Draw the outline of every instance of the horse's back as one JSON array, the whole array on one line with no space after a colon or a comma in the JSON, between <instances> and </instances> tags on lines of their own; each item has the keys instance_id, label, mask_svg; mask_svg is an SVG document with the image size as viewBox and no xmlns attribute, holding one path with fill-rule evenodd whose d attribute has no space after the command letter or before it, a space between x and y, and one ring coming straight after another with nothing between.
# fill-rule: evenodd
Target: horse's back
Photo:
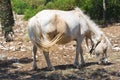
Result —
<instances>
[{"instance_id":1,"label":"horse's back","mask_svg":"<svg viewBox=\"0 0 120 80\"><path fill-rule=\"evenodd\" d=\"M75 15L73 11L69 11L55 10L44 10L40 11L37 15L36 13L36 17L40 20L38 21L41 21L41 25L42 23L45 24L48 23L53 16L56 15L60 16L62 19L63 20L71 27L74 26L79 23L79 19L77 15ZM45 23L45 22L46 22L47 23Z\"/></svg>"}]
</instances>

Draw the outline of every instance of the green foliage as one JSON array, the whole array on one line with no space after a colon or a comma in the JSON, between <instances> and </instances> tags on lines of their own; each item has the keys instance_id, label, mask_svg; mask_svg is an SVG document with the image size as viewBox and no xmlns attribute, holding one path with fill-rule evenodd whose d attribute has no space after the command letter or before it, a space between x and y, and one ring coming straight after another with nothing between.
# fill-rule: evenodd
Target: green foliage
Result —
<instances>
[{"instance_id":1,"label":"green foliage","mask_svg":"<svg viewBox=\"0 0 120 80\"><path fill-rule=\"evenodd\" d=\"M109 22L118 21L116 22L120 21L120 0L111 0L107 2L107 10L106 15L107 13L106 17L107 15L107 20L111 21ZM108 16L108 14L109 14L109 15Z\"/></svg>"},{"instance_id":2,"label":"green foliage","mask_svg":"<svg viewBox=\"0 0 120 80\"><path fill-rule=\"evenodd\" d=\"M45 0L21 0L23 1L28 4L28 5L34 9L35 7L35 9L39 7L39 6L43 6L43 5L45 2Z\"/></svg>"},{"instance_id":3,"label":"green foliage","mask_svg":"<svg viewBox=\"0 0 120 80\"><path fill-rule=\"evenodd\" d=\"M27 20L33 16L38 12L42 10L43 9L45 8L43 6L39 6L38 8L37 6L37 9L32 8L26 9L25 13L23 14L25 15L24 18L26 20Z\"/></svg>"},{"instance_id":4,"label":"green foliage","mask_svg":"<svg viewBox=\"0 0 120 80\"><path fill-rule=\"evenodd\" d=\"M31 9L26 9L26 11L24 13L25 17L23 18L26 20L35 15L35 10Z\"/></svg>"},{"instance_id":5,"label":"green foliage","mask_svg":"<svg viewBox=\"0 0 120 80\"><path fill-rule=\"evenodd\" d=\"M104 23L103 16L103 0L80 0L80 3L79 6L80 4L79 8L80 6L85 12L86 13L89 15L90 15L91 18L97 20L95 21L99 21L99 23ZM107 11L106 12L106 16L107 22L113 22L116 21L114 22L118 21L119 23L120 19L120 9L119 11L120 7L120 0L106 0L106 7Z\"/></svg>"},{"instance_id":6,"label":"green foliage","mask_svg":"<svg viewBox=\"0 0 120 80\"><path fill-rule=\"evenodd\" d=\"M46 8L55 9L68 10L69 10L73 9L75 5L73 4L75 4L75 0L63 0L65 1L61 0L53 0L53 1L48 3L46 6Z\"/></svg>"},{"instance_id":7,"label":"green foliage","mask_svg":"<svg viewBox=\"0 0 120 80\"><path fill-rule=\"evenodd\" d=\"M100 23L104 22L103 21L103 0L12 0L13 8L14 11L20 14L25 14L25 18L26 20L33 16L38 12L44 9L54 9L69 10L73 9L77 6L81 8L83 9L81 10L84 10L86 14L87 14L93 19L98 21L102 21ZM118 0L106 0L106 6L107 10L106 15L107 13L106 17L108 21L115 20L115 21L119 21L120 19L120 9L119 11L120 7L120 1Z\"/></svg>"},{"instance_id":8,"label":"green foliage","mask_svg":"<svg viewBox=\"0 0 120 80\"><path fill-rule=\"evenodd\" d=\"M28 7L27 3L26 3L22 0L12 0L12 4L13 8L14 11L19 14L23 14L24 13L26 8Z\"/></svg>"},{"instance_id":9,"label":"green foliage","mask_svg":"<svg viewBox=\"0 0 120 80\"><path fill-rule=\"evenodd\" d=\"M103 11L102 6L102 0L83 0L85 1L81 1L80 6L84 11L85 9L85 13L89 14L91 17L91 18L96 19L101 19L102 17L101 18L102 14L102 9Z\"/></svg>"}]
</instances>

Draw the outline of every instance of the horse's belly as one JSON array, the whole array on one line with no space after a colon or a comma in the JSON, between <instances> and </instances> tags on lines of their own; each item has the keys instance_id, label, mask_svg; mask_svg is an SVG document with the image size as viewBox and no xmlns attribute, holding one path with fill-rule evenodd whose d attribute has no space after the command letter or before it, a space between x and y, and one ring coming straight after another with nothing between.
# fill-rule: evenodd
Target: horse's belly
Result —
<instances>
[{"instance_id":1,"label":"horse's belly","mask_svg":"<svg viewBox=\"0 0 120 80\"><path fill-rule=\"evenodd\" d=\"M56 43L59 44L65 44L70 42L71 40L72 42L72 38L68 35L63 35L61 39Z\"/></svg>"}]
</instances>

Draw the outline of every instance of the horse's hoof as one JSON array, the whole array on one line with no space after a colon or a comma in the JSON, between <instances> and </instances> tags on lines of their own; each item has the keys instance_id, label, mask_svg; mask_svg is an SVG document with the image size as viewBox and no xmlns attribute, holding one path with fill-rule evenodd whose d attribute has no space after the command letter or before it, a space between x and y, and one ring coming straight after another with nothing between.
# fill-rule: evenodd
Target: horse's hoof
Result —
<instances>
[{"instance_id":1,"label":"horse's hoof","mask_svg":"<svg viewBox=\"0 0 120 80\"><path fill-rule=\"evenodd\" d=\"M104 59L103 62L105 65L109 64L111 62L107 60L109 59Z\"/></svg>"},{"instance_id":2,"label":"horse's hoof","mask_svg":"<svg viewBox=\"0 0 120 80\"><path fill-rule=\"evenodd\" d=\"M76 64L72 65L75 67L73 68L79 68L79 65L75 65Z\"/></svg>"},{"instance_id":3,"label":"horse's hoof","mask_svg":"<svg viewBox=\"0 0 120 80\"><path fill-rule=\"evenodd\" d=\"M78 63L74 63L73 65L76 69L77 67L78 69L79 65Z\"/></svg>"},{"instance_id":4,"label":"horse's hoof","mask_svg":"<svg viewBox=\"0 0 120 80\"><path fill-rule=\"evenodd\" d=\"M55 71L55 68L53 67L48 68L50 67L46 68L50 71Z\"/></svg>"},{"instance_id":5,"label":"horse's hoof","mask_svg":"<svg viewBox=\"0 0 120 80\"><path fill-rule=\"evenodd\" d=\"M38 69L37 67L34 67L30 70L35 71L39 70Z\"/></svg>"},{"instance_id":6,"label":"horse's hoof","mask_svg":"<svg viewBox=\"0 0 120 80\"><path fill-rule=\"evenodd\" d=\"M102 61L98 61L98 65L100 65L104 63Z\"/></svg>"},{"instance_id":7,"label":"horse's hoof","mask_svg":"<svg viewBox=\"0 0 120 80\"><path fill-rule=\"evenodd\" d=\"M105 65L109 65L110 63L110 61L104 61L103 64Z\"/></svg>"},{"instance_id":8,"label":"horse's hoof","mask_svg":"<svg viewBox=\"0 0 120 80\"><path fill-rule=\"evenodd\" d=\"M107 59L103 59L103 60L98 61L98 64L101 65L106 65L110 63Z\"/></svg>"},{"instance_id":9,"label":"horse's hoof","mask_svg":"<svg viewBox=\"0 0 120 80\"><path fill-rule=\"evenodd\" d=\"M79 68L81 68L85 66L85 63L83 63L79 65Z\"/></svg>"}]
</instances>

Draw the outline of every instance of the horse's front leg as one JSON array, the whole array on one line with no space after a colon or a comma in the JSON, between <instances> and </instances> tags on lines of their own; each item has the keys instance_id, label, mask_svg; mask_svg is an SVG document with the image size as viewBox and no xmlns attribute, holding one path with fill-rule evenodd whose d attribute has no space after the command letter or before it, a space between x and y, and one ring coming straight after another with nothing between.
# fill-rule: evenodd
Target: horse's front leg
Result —
<instances>
[{"instance_id":1,"label":"horse's front leg","mask_svg":"<svg viewBox=\"0 0 120 80\"><path fill-rule=\"evenodd\" d=\"M81 44L80 46L79 50L80 48L80 53L81 61L81 65L79 66L83 66L85 63L83 55L83 51L82 46Z\"/></svg>"},{"instance_id":2,"label":"horse's front leg","mask_svg":"<svg viewBox=\"0 0 120 80\"><path fill-rule=\"evenodd\" d=\"M74 66L77 67L79 66L79 60L78 62L79 57L79 53L80 53L81 61L81 65L85 64L85 62L83 56L83 50L81 45L82 43L83 38L80 38L80 36L77 40L76 52L75 63L74 61Z\"/></svg>"},{"instance_id":3,"label":"horse's front leg","mask_svg":"<svg viewBox=\"0 0 120 80\"><path fill-rule=\"evenodd\" d=\"M102 62L103 54L98 53L100 52L95 52L96 56L98 60L98 64L102 64Z\"/></svg>"},{"instance_id":4,"label":"horse's front leg","mask_svg":"<svg viewBox=\"0 0 120 80\"><path fill-rule=\"evenodd\" d=\"M35 45L33 45L32 53L33 57L33 64L32 68L33 70L37 70L37 67L36 58L37 46Z\"/></svg>"},{"instance_id":5,"label":"horse's front leg","mask_svg":"<svg viewBox=\"0 0 120 80\"><path fill-rule=\"evenodd\" d=\"M86 46L87 50L88 53L90 50L88 43L88 39L89 38L85 37Z\"/></svg>"},{"instance_id":6,"label":"horse's front leg","mask_svg":"<svg viewBox=\"0 0 120 80\"><path fill-rule=\"evenodd\" d=\"M104 51L104 58L103 62L104 64L108 64L109 63L107 53L107 47Z\"/></svg>"},{"instance_id":7,"label":"horse's front leg","mask_svg":"<svg viewBox=\"0 0 120 80\"><path fill-rule=\"evenodd\" d=\"M91 37L85 37L86 46L88 54L89 52L90 54L90 51L92 47L91 46L93 45L92 42ZM89 45L88 38L89 40L90 38L91 44L89 47Z\"/></svg>"},{"instance_id":8,"label":"horse's front leg","mask_svg":"<svg viewBox=\"0 0 120 80\"><path fill-rule=\"evenodd\" d=\"M48 68L48 70L55 70L55 69L52 65L50 61L49 54L49 52L43 51L47 64Z\"/></svg>"},{"instance_id":9,"label":"horse's front leg","mask_svg":"<svg viewBox=\"0 0 120 80\"><path fill-rule=\"evenodd\" d=\"M77 41L78 46L79 44L78 48L79 46L79 51L81 60L79 61L81 61L81 65L79 66L83 66L85 63L83 55L82 42L84 37L82 36L80 36Z\"/></svg>"}]
</instances>

